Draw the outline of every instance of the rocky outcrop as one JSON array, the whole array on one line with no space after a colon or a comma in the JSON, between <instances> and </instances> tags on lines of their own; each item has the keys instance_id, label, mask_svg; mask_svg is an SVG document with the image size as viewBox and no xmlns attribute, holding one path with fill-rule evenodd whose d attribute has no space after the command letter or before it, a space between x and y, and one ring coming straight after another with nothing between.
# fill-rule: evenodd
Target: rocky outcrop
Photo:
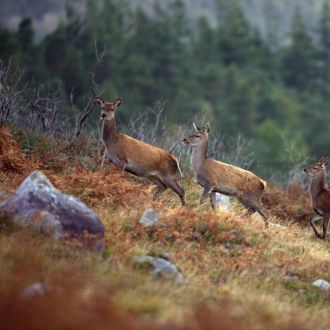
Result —
<instances>
[{"instance_id":1,"label":"rocky outcrop","mask_svg":"<svg viewBox=\"0 0 330 330\"><path fill-rule=\"evenodd\" d=\"M35 226L44 231L50 232L56 239L60 238L77 239L85 246L93 249L102 250L104 246L104 227L99 218L94 212L83 203L71 196L63 193L56 189L42 172L38 171L33 171L23 182L18 188L15 193L0 204L0 214L13 218L16 223L29 226Z\"/></svg>"}]
</instances>

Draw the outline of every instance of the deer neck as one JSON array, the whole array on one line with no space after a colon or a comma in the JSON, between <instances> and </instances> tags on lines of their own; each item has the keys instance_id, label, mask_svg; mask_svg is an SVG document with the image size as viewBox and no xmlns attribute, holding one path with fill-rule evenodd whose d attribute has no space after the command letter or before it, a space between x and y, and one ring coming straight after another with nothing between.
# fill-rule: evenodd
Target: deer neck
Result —
<instances>
[{"instance_id":1,"label":"deer neck","mask_svg":"<svg viewBox=\"0 0 330 330\"><path fill-rule=\"evenodd\" d=\"M106 146L109 146L116 142L117 137L116 124L115 117L114 117L110 120L104 120L102 124L102 139L103 141Z\"/></svg>"},{"instance_id":2,"label":"deer neck","mask_svg":"<svg viewBox=\"0 0 330 330\"><path fill-rule=\"evenodd\" d=\"M192 155L191 159L192 165L194 169L197 173L201 171L207 158L206 154L207 152L208 142L207 138L206 140L202 142L199 146L195 147L192 148Z\"/></svg>"},{"instance_id":3,"label":"deer neck","mask_svg":"<svg viewBox=\"0 0 330 330\"><path fill-rule=\"evenodd\" d=\"M318 175L312 178L310 184L310 193L312 198L314 199L322 190L327 188L326 179L326 175L325 170Z\"/></svg>"}]
</instances>

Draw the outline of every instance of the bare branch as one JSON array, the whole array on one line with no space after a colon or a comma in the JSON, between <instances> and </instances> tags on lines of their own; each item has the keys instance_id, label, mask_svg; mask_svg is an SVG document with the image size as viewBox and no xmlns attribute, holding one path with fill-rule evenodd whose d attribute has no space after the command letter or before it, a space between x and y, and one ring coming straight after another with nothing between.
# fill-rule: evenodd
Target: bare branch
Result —
<instances>
[{"instance_id":1,"label":"bare branch","mask_svg":"<svg viewBox=\"0 0 330 330\"><path fill-rule=\"evenodd\" d=\"M86 104L82 115L76 125L74 136L75 138L79 137L80 134L83 127L84 123L90 115L93 109L95 104L94 102L94 98L89 98L89 99Z\"/></svg>"},{"instance_id":2,"label":"bare branch","mask_svg":"<svg viewBox=\"0 0 330 330\"><path fill-rule=\"evenodd\" d=\"M98 48L97 42L95 39L94 43L95 49L95 56L97 61L96 64L97 65L101 64L105 55L106 51L105 43L103 46L103 50L100 54Z\"/></svg>"}]
</instances>

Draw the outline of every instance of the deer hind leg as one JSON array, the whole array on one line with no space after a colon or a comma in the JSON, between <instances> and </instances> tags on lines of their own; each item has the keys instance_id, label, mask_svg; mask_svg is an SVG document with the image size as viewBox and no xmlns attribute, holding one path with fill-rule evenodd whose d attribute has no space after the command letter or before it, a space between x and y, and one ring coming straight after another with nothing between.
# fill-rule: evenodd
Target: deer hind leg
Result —
<instances>
[{"instance_id":1,"label":"deer hind leg","mask_svg":"<svg viewBox=\"0 0 330 330\"><path fill-rule=\"evenodd\" d=\"M262 216L265 224L265 227L268 228L269 226L268 220L269 216L268 213L262 205L261 204L256 207L255 208L258 213Z\"/></svg>"},{"instance_id":2,"label":"deer hind leg","mask_svg":"<svg viewBox=\"0 0 330 330\"><path fill-rule=\"evenodd\" d=\"M155 178L151 178L151 181L157 186L154 192L153 196L153 200L156 200L167 188L167 186L162 183L159 179Z\"/></svg>"},{"instance_id":3,"label":"deer hind leg","mask_svg":"<svg viewBox=\"0 0 330 330\"><path fill-rule=\"evenodd\" d=\"M315 215L311 218L310 224L316 236L317 237L321 239L323 238L321 234L318 231L316 227L316 222L317 222L324 219L323 217L320 218L319 216Z\"/></svg>"},{"instance_id":4,"label":"deer hind leg","mask_svg":"<svg viewBox=\"0 0 330 330\"><path fill-rule=\"evenodd\" d=\"M246 205L247 209L247 210L245 214L244 215L245 217L249 217L253 215L256 211L254 208L248 207Z\"/></svg>"},{"instance_id":5,"label":"deer hind leg","mask_svg":"<svg viewBox=\"0 0 330 330\"><path fill-rule=\"evenodd\" d=\"M327 239L327 232L329 223L330 215L330 214L326 214L324 217L323 222L323 234L322 239L325 240Z\"/></svg>"},{"instance_id":6,"label":"deer hind leg","mask_svg":"<svg viewBox=\"0 0 330 330\"><path fill-rule=\"evenodd\" d=\"M258 200L252 200L244 199L240 199L240 201L248 210L248 215L249 213L251 214L256 211L261 215L264 221L265 225L266 228L270 227L269 226L268 220L269 216L267 212L262 205L260 199Z\"/></svg>"},{"instance_id":7,"label":"deer hind leg","mask_svg":"<svg viewBox=\"0 0 330 330\"><path fill-rule=\"evenodd\" d=\"M185 204L185 199L184 195L185 193L183 188L178 182L176 176L174 178L166 179L164 182L165 185L166 183L166 186L175 192L179 197L181 201L183 207Z\"/></svg>"}]
</instances>

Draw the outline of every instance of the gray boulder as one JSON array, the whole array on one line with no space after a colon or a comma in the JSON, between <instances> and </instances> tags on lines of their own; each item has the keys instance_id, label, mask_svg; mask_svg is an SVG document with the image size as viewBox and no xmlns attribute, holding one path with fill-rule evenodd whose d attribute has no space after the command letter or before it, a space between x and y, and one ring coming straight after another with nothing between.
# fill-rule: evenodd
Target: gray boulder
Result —
<instances>
[{"instance_id":1,"label":"gray boulder","mask_svg":"<svg viewBox=\"0 0 330 330\"><path fill-rule=\"evenodd\" d=\"M228 196L218 193L216 193L216 203L217 207L220 207L228 211L231 211L232 209L232 207L230 199Z\"/></svg>"},{"instance_id":2,"label":"gray boulder","mask_svg":"<svg viewBox=\"0 0 330 330\"><path fill-rule=\"evenodd\" d=\"M142 217L139 222L141 224L146 227L150 226L159 221L160 219L160 218L156 211L152 209L148 209L143 213Z\"/></svg>"},{"instance_id":3,"label":"gray boulder","mask_svg":"<svg viewBox=\"0 0 330 330\"><path fill-rule=\"evenodd\" d=\"M330 283L325 280L321 279L317 279L319 280L314 281L312 284L317 287L321 289L322 290L330 290Z\"/></svg>"},{"instance_id":4,"label":"gray boulder","mask_svg":"<svg viewBox=\"0 0 330 330\"><path fill-rule=\"evenodd\" d=\"M151 275L157 277L155 276L160 276L166 279L171 280L178 284L185 284L187 283L187 279L185 277L177 268L173 263L165 259L161 258L157 258L149 256L134 256L133 261L137 264L148 264L152 266L152 270L150 272Z\"/></svg>"},{"instance_id":5,"label":"gray boulder","mask_svg":"<svg viewBox=\"0 0 330 330\"><path fill-rule=\"evenodd\" d=\"M15 193L0 204L0 214L6 215L12 218L18 223L24 225L32 225L37 227L52 234L54 238L76 238L82 241L85 246L93 249L102 250L104 246L104 227L97 215L83 203L71 196L63 193L56 189L42 172L38 171L33 171L23 182L18 188Z\"/></svg>"}]
</instances>

